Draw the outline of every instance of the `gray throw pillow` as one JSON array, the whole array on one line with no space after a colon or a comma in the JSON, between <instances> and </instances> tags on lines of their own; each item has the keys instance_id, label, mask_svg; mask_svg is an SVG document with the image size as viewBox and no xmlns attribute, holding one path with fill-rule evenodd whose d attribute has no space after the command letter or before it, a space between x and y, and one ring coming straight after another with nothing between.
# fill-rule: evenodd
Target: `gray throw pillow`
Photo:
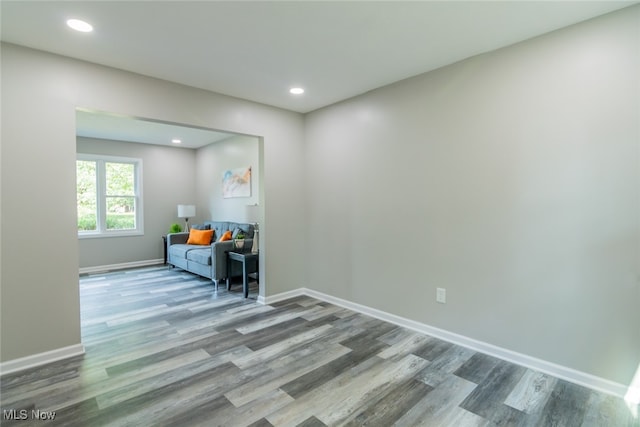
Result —
<instances>
[{"instance_id":1,"label":"gray throw pillow","mask_svg":"<svg viewBox=\"0 0 640 427\"><path fill-rule=\"evenodd\" d=\"M232 233L232 239L236 239L239 233L243 233L244 234L244 238L248 238L247 232L240 228L241 227L236 227Z\"/></svg>"}]
</instances>

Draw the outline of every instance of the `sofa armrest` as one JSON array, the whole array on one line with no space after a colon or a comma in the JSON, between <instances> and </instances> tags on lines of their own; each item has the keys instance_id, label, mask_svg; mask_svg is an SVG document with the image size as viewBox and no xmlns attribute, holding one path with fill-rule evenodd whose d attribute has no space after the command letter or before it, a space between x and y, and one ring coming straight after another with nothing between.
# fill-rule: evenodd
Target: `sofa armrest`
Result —
<instances>
[{"instance_id":1,"label":"sofa armrest","mask_svg":"<svg viewBox=\"0 0 640 427\"><path fill-rule=\"evenodd\" d=\"M173 244L184 244L188 241L189 233L187 232L183 232L179 233L171 233L167 234L167 246L169 246Z\"/></svg>"},{"instance_id":2,"label":"sofa armrest","mask_svg":"<svg viewBox=\"0 0 640 427\"><path fill-rule=\"evenodd\" d=\"M231 251L235 248L233 239L229 241L217 242L211 243L212 251L212 275L213 275L212 279L217 280L225 279L228 277L227 272L227 259L226 252ZM254 239L245 239L245 248L251 248Z\"/></svg>"}]
</instances>

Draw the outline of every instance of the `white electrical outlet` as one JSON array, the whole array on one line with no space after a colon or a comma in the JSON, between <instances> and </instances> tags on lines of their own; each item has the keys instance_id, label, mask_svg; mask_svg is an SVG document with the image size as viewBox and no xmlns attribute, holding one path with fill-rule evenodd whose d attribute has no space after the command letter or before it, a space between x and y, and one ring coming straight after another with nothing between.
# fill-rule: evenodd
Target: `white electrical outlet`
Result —
<instances>
[{"instance_id":1,"label":"white electrical outlet","mask_svg":"<svg viewBox=\"0 0 640 427\"><path fill-rule=\"evenodd\" d=\"M446 290L443 288L437 288L436 291L436 301L439 303L446 303Z\"/></svg>"}]
</instances>

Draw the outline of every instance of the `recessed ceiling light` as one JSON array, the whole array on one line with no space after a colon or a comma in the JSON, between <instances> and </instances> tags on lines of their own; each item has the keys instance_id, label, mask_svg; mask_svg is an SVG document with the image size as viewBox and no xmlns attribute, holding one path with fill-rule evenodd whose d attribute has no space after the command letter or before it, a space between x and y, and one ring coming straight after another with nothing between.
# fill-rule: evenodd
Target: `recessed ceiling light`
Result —
<instances>
[{"instance_id":1,"label":"recessed ceiling light","mask_svg":"<svg viewBox=\"0 0 640 427\"><path fill-rule=\"evenodd\" d=\"M70 19L66 21L66 22L69 27L77 31L82 32L89 32L93 31L93 26L90 24L84 21L77 19Z\"/></svg>"},{"instance_id":2,"label":"recessed ceiling light","mask_svg":"<svg viewBox=\"0 0 640 427\"><path fill-rule=\"evenodd\" d=\"M181 139L175 138L170 141L175 144L179 144L183 141L179 140Z\"/></svg>"},{"instance_id":3,"label":"recessed ceiling light","mask_svg":"<svg viewBox=\"0 0 640 427\"><path fill-rule=\"evenodd\" d=\"M292 87L289 92L292 94L297 95L303 94L304 93L304 89L299 87Z\"/></svg>"}]
</instances>

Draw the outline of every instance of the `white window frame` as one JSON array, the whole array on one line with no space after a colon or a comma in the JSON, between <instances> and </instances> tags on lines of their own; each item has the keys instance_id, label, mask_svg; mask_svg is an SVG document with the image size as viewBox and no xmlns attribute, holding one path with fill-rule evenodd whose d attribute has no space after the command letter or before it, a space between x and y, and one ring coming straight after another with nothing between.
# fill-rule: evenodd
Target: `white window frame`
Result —
<instances>
[{"instance_id":1,"label":"white window frame","mask_svg":"<svg viewBox=\"0 0 640 427\"><path fill-rule=\"evenodd\" d=\"M96 188L97 198L96 202L97 206L96 230L78 230L78 239L92 238L115 237L144 235L143 212L142 171L142 159L134 158L77 153L76 160L83 161L96 161ZM135 218L136 228L125 230L108 230L106 227L106 201L107 197L106 192L106 170L105 163L119 163L134 164L134 192Z\"/></svg>"}]
</instances>

